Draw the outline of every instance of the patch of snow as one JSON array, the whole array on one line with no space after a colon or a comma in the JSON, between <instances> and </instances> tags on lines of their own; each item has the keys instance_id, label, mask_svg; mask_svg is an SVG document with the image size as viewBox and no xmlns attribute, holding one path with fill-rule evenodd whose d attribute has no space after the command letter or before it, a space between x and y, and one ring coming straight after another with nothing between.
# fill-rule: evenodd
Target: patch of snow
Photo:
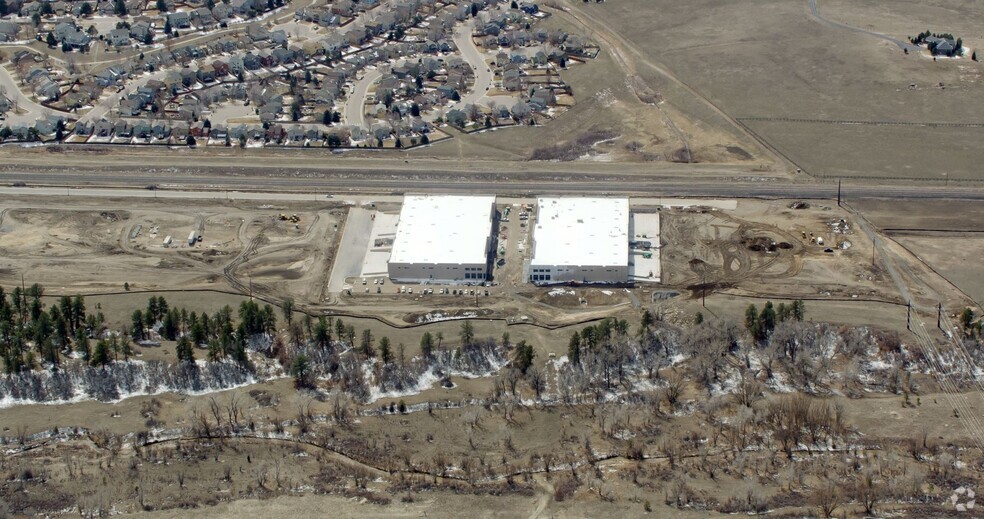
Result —
<instances>
[{"instance_id":1,"label":"patch of snow","mask_svg":"<svg viewBox=\"0 0 984 519\"><path fill-rule=\"evenodd\" d=\"M556 297L566 295L575 295L575 291L573 289L569 289L561 287L559 287L550 290L547 295L551 297Z\"/></svg>"},{"instance_id":2,"label":"patch of snow","mask_svg":"<svg viewBox=\"0 0 984 519\"><path fill-rule=\"evenodd\" d=\"M449 315L443 312L432 312L416 318L415 323L430 323L454 320L469 319L478 317L478 312L470 311L468 312L464 312L459 315Z\"/></svg>"}]
</instances>

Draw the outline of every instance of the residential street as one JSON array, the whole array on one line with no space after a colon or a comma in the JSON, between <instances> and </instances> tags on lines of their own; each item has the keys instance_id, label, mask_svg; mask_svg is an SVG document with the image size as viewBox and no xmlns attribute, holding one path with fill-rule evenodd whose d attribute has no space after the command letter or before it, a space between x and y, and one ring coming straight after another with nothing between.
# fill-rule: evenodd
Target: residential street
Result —
<instances>
[{"instance_id":1,"label":"residential street","mask_svg":"<svg viewBox=\"0 0 984 519\"><path fill-rule=\"evenodd\" d=\"M492 84L493 74L485 60L485 56L482 52L474 43L471 37L472 30L470 24L466 23L457 27L453 39L462 56L474 70L476 80L474 85L467 95L462 96L460 101L454 104L453 108L462 109L469 104L476 104L485 96Z\"/></svg>"},{"instance_id":2,"label":"residential street","mask_svg":"<svg viewBox=\"0 0 984 519\"><path fill-rule=\"evenodd\" d=\"M18 124L24 124L31 125L47 111L51 111L41 105L33 101L22 92L9 71L4 67L0 67L0 85L4 90L7 97L17 104L18 110L25 112L19 114L12 110L7 113L5 123L11 126Z\"/></svg>"},{"instance_id":3,"label":"residential street","mask_svg":"<svg viewBox=\"0 0 984 519\"><path fill-rule=\"evenodd\" d=\"M355 84L345 103L344 110L345 123L351 125L363 127L368 127L365 123L364 105L370 86L381 77L382 73L377 69L366 70L365 75L359 80Z\"/></svg>"}]
</instances>

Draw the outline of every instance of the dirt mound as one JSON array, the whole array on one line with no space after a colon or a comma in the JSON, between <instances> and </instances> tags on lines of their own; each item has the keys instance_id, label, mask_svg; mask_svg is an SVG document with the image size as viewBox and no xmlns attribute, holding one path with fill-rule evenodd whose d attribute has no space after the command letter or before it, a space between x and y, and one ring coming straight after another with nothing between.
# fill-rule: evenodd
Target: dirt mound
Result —
<instances>
[{"instance_id":1,"label":"dirt mound","mask_svg":"<svg viewBox=\"0 0 984 519\"><path fill-rule=\"evenodd\" d=\"M775 252L777 249L777 245L772 239L762 236L754 237L743 240L742 244L746 246L750 250L756 252Z\"/></svg>"}]
</instances>

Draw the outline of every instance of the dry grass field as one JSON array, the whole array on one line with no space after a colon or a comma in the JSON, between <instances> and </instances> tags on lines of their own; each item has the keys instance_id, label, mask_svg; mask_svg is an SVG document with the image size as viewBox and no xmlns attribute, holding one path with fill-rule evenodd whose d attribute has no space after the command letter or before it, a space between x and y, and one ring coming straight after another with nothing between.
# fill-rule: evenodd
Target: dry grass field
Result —
<instances>
[{"instance_id":1,"label":"dry grass field","mask_svg":"<svg viewBox=\"0 0 984 519\"><path fill-rule=\"evenodd\" d=\"M599 29L617 32L655 65L663 66L734 118L792 118L824 120L961 123L984 123L984 104L977 102L982 92L981 65L967 59L935 62L925 56L905 55L891 42L827 25L812 18L807 1L724 2L711 0L683 3L626 0L601 3L566 2L569 7L599 21ZM845 126L813 123L748 121L748 127L811 173L823 176L891 177L941 179L944 171L953 177L981 179L973 164L981 162L980 128L946 128L919 126ZM963 27L968 47L974 44L973 9L952 1L931 7L919 2L830 2L819 0L820 15L901 38L928 28L960 34ZM657 86L659 76L652 67L640 71ZM670 104L677 101L670 89L665 95Z\"/></svg>"}]
</instances>

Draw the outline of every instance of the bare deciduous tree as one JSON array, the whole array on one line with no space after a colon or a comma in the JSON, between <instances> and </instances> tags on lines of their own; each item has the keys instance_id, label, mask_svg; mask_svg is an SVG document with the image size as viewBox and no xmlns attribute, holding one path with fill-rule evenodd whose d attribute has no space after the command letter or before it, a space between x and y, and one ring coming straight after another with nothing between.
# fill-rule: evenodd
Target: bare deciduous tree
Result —
<instances>
[{"instance_id":1,"label":"bare deciduous tree","mask_svg":"<svg viewBox=\"0 0 984 519\"><path fill-rule=\"evenodd\" d=\"M528 369L527 375L530 387L534 393L537 400L540 400L541 394L545 388L546 381L542 370L534 366Z\"/></svg>"},{"instance_id":2,"label":"bare deciduous tree","mask_svg":"<svg viewBox=\"0 0 984 519\"><path fill-rule=\"evenodd\" d=\"M732 391L732 394L739 405L746 407L752 407L754 403L762 399L764 388L762 384L749 372L744 372L742 376L741 380Z\"/></svg>"},{"instance_id":3,"label":"bare deciduous tree","mask_svg":"<svg viewBox=\"0 0 984 519\"><path fill-rule=\"evenodd\" d=\"M834 512L841 504L842 498L842 494L839 488L833 483L828 481L820 484L814 488L812 496L812 503L816 506L823 517L828 518L832 517Z\"/></svg>"}]
</instances>

